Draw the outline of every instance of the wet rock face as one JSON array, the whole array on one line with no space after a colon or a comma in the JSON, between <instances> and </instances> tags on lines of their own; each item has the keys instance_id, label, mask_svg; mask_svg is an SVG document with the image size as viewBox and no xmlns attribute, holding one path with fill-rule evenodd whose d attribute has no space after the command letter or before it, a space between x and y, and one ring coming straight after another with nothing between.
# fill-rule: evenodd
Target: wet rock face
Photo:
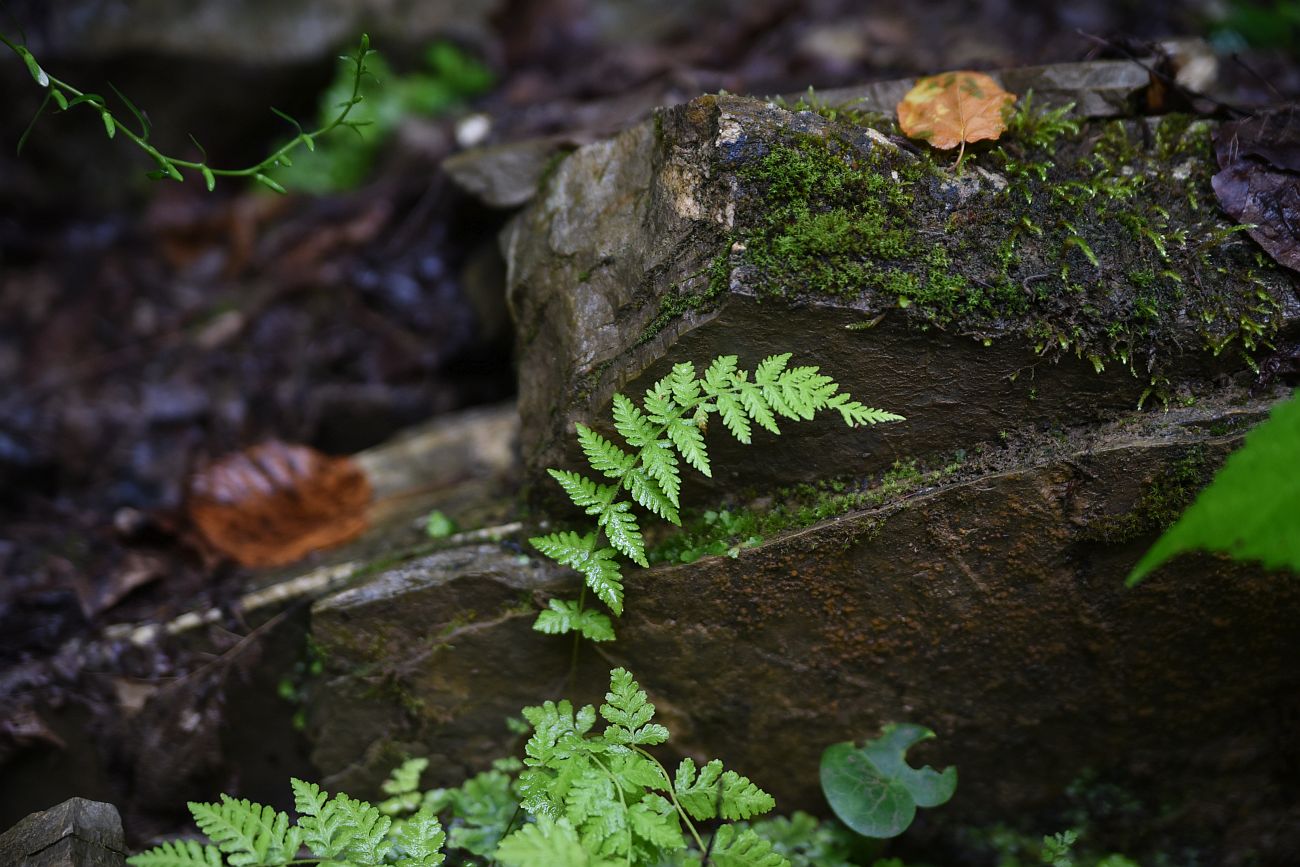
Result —
<instances>
[{"instance_id":1,"label":"wet rock face","mask_svg":"<svg viewBox=\"0 0 1300 867\"><path fill-rule=\"evenodd\" d=\"M1222 807L1231 800L1267 825L1286 809L1286 769L1299 758L1288 721L1298 712L1300 635L1294 616L1300 584L1208 558L1183 558L1134 591L1121 582L1163 521L1203 482L1267 404L1179 409L1154 419L1133 418L1059 442L1052 437L1020 446L953 482L914 490L880 506L789 532L738 554L628 573L627 606L615 644L583 648L577 698L597 701L609 667L623 664L640 677L684 753L720 756L774 793L782 810L824 809L816 781L819 753L831 742L868 737L890 721L924 722L940 734L918 759L959 766L962 783L944 819L982 822L1032 814L1088 769L1117 776L1179 812L1184 841L1206 830L1224 850L1259 844L1257 823L1238 823ZM451 783L518 747L501 722L524 705L567 695L568 641L531 632L530 600L566 587L568 579L492 546L440 553L317 605L313 633L328 670L312 704L315 759L331 784L364 795L406 753L430 756L434 783ZM1300 841L1278 838L1268 844L1281 853Z\"/></svg>"},{"instance_id":2,"label":"wet rock face","mask_svg":"<svg viewBox=\"0 0 1300 867\"><path fill-rule=\"evenodd\" d=\"M615 390L636 395L677 362L736 352L747 366L774 352L793 351L800 362L820 364L860 400L907 415L908 424L849 434L828 421L807 426L816 447L793 450L760 442L744 458L721 452L714 487L770 487L887 465L899 456L949 451L1017 427L1101 419L1186 388L1203 394L1215 379L1245 372L1266 352L1262 339L1290 328L1300 314L1292 277L1276 268L1214 206L1209 126L1182 118L1092 121L1056 134L1026 121L959 176L864 124L888 125L883 117L833 121L812 112L790 112L751 98L702 96L614 139L579 149L559 166L503 238L510 296L519 331L524 460L534 502L554 505L543 469L580 464L572 424L601 419Z\"/></svg>"},{"instance_id":3,"label":"wet rock face","mask_svg":"<svg viewBox=\"0 0 1300 867\"><path fill-rule=\"evenodd\" d=\"M555 589L555 576L536 563L493 544L440 552L380 574L366 583L323 600L313 609L312 636L325 668L312 697L309 732L315 745L312 759L323 773L325 787L357 793L376 789L379 781L408 755L429 756L438 781L456 784L503 754L510 737L504 720L563 681L569 648L565 642L543 642L531 630L538 599Z\"/></svg>"}]
</instances>

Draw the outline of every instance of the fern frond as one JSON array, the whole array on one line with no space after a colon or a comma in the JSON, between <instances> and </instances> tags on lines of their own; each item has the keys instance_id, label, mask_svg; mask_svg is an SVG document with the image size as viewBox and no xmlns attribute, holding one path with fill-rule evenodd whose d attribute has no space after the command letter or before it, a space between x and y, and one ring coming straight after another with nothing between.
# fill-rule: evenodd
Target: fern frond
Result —
<instances>
[{"instance_id":1,"label":"fern frond","mask_svg":"<svg viewBox=\"0 0 1300 867\"><path fill-rule=\"evenodd\" d=\"M610 504L599 516L598 521L611 543L617 550L642 567L647 567L648 563L645 554L644 541L636 517L630 512L631 504L625 501Z\"/></svg>"},{"instance_id":2,"label":"fern frond","mask_svg":"<svg viewBox=\"0 0 1300 867\"><path fill-rule=\"evenodd\" d=\"M714 839L710 860L717 867L790 867L790 862L773 848L772 843L748 828L738 831L733 825L722 825L717 831Z\"/></svg>"},{"instance_id":3,"label":"fern frond","mask_svg":"<svg viewBox=\"0 0 1300 867\"><path fill-rule=\"evenodd\" d=\"M747 445L751 443L751 427L745 408L738 399L727 393L719 393L715 399L718 412L727 430L740 442Z\"/></svg>"},{"instance_id":4,"label":"fern frond","mask_svg":"<svg viewBox=\"0 0 1300 867\"><path fill-rule=\"evenodd\" d=\"M591 862L579 839L577 831L566 818L556 820L542 815L535 823L526 825L506 837L497 848L494 858L506 867L587 867Z\"/></svg>"},{"instance_id":5,"label":"fern frond","mask_svg":"<svg viewBox=\"0 0 1300 867\"><path fill-rule=\"evenodd\" d=\"M616 430L633 448L642 448L655 439L655 428L651 421L645 416L632 400L621 394L615 394L613 400L613 416Z\"/></svg>"},{"instance_id":6,"label":"fern frond","mask_svg":"<svg viewBox=\"0 0 1300 867\"><path fill-rule=\"evenodd\" d=\"M380 813L378 809L367 802L350 798L344 794L337 794L332 802L342 818L342 828L350 836L341 853L343 859L357 862L360 867L368 867L381 864L391 847L387 835L392 823L391 818Z\"/></svg>"},{"instance_id":7,"label":"fern frond","mask_svg":"<svg viewBox=\"0 0 1300 867\"><path fill-rule=\"evenodd\" d=\"M626 484L635 501L644 508L675 525L680 526L679 512L662 488L659 482L650 476L644 468L640 467L629 471L625 477Z\"/></svg>"},{"instance_id":8,"label":"fern frond","mask_svg":"<svg viewBox=\"0 0 1300 867\"><path fill-rule=\"evenodd\" d=\"M217 847L209 844L205 845L193 840L185 841L168 841L148 850L127 858L127 864L133 867L224 867L221 852Z\"/></svg>"},{"instance_id":9,"label":"fern frond","mask_svg":"<svg viewBox=\"0 0 1300 867\"><path fill-rule=\"evenodd\" d=\"M332 858L340 854L351 839L351 831L345 827L345 816L338 810L336 801L330 801L327 794L316 784L292 778L291 785L295 800L295 808L299 815L298 825L303 830L304 842L313 854L321 858Z\"/></svg>"},{"instance_id":10,"label":"fern frond","mask_svg":"<svg viewBox=\"0 0 1300 867\"><path fill-rule=\"evenodd\" d=\"M674 365L669 378L672 397L679 406L687 406L693 404L700 395L701 387L699 382L696 378L694 365L690 362L682 362Z\"/></svg>"},{"instance_id":11,"label":"fern frond","mask_svg":"<svg viewBox=\"0 0 1300 867\"><path fill-rule=\"evenodd\" d=\"M446 859L441 850L447 836L435 814L422 810L403 822L394 835L395 850L398 856L394 867L438 867Z\"/></svg>"},{"instance_id":12,"label":"fern frond","mask_svg":"<svg viewBox=\"0 0 1300 867\"><path fill-rule=\"evenodd\" d=\"M655 713L655 706L647 700L646 694L628 671L622 667L610 672L610 688L605 697L606 703L600 707L600 713L609 724L605 732L606 739L612 742L627 745L650 745L662 743L668 739L668 730L661 725L650 723Z\"/></svg>"},{"instance_id":13,"label":"fern frond","mask_svg":"<svg viewBox=\"0 0 1300 867\"><path fill-rule=\"evenodd\" d=\"M685 848L685 843L678 813L668 800L659 795L651 793L647 795L629 809L628 816L630 824L634 833L656 847L667 852L679 851Z\"/></svg>"},{"instance_id":14,"label":"fern frond","mask_svg":"<svg viewBox=\"0 0 1300 867\"><path fill-rule=\"evenodd\" d=\"M295 855L302 841L303 830L289 824L288 816L269 807L253 803L245 799L235 799L223 793L220 804L188 803L198 828L225 854L233 867L277 863L289 860Z\"/></svg>"},{"instance_id":15,"label":"fern frond","mask_svg":"<svg viewBox=\"0 0 1300 867\"><path fill-rule=\"evenodd\" d=\"M669 378L665 378L647 391L643 402L647 416L654 425L661 426L668 423L677 407L671 395L671 384Z\"/></svg>"},{"instance_id":16,"label":"fern frond","mask_svg":"<svg viewBox=\"0 0 1300 867\"><path fill-rule=\"evenodd\" d=\"M711 477L711 470L702 433L697 425L689 419L674 419L666 428L665 433L686 462L707 477Z\"/></svg>"},{"instance_id":17,"label":"fern frond","mask_svg":"<svg viewBox=\"0 0 1300 867\"><path fill-rule=\"evenodd\" d=\"M716 357L706 370L703 380L703 387L706 392L714 396L731 387L738 365L738 358L734 355Z\"/></svg>"},{"instance_id":18,"label":"fern frond","mask_svg":"<svg viewBox=\"0 0 1300 867\"><path fill-rule=\"evenodd\" d=\"M728 769L723 773L719 781L721 793L721 817L730 820L744 820L770 811L775 808L775 800L746 777Z\"/></svg>"},{"instance_id":19,"label":"fern frond","mask_svg":"<svg viewBox=\"0 0 1300 867\"><path fill-rule=\"evenodd\" d=\"M740 401L749 417L757 424L775 435L779 435L780 431L771 408L764 396L762 386L748 381L742 377L737 379L737 385Z\"/></svg>"},{"instance_id":20,"label":"fern frond","mask_svg":"<svg viewBox=\"0 0 1300 867\"><path fill-rule=\"evenodd\" d=\"M619 478L636 463L634 456L628 454L612 442L582 424L575 425L580 445L590 464L594 469L610 478Z\"/></svg>"},{"instance_id":21,"label":"fern frond","mask_svg":"<svg viewBox=\"0 0 1300 867\"><path fill-rule=\"evenodd\" d=\"M641 454L642 466L648 476L658 483L665 496L674 508L680 508L680 495L681 481L677 458L669 440L658 440L644 448Z\"/></svg>"},{"instance_id":22,"label":"fern frond","mask_svg":"<svg viewBox=\"0 0 1300 867\"><path fill-rule=\"evenodd\" d=\"M535 626L538 631L549 634L565 634L576 631L589 640L598 641L609 641L615 638L612 622L607 616L591 609L580 609L577 602L551 599L546 610L540 611Z\"/></svg>"},{"instance_id":23,"label":"fern frond","mask_svg":"<svg viewBox=\"0 0 1300 867\"><path fill-rule=\"evenodd\" d=\"M599 515L614 496L615 489L611 486L601 485L577 472L549 469L548 473L557 481L573 503L586 511L590 515Z\"/></svg>"},{"instance_id":24,"label":"fern frond","mask_svg":"<svg viewBox=\"0 0 1300 867\"><path fill-rule=\"evenodd\" d=\"M574 568L590 554L590 548L595 540L594 534L579 535L571 531L563 531L544 536L530 538L529 542L539 552L563 566L569 566Z\"/></svg>"}]
</instances>

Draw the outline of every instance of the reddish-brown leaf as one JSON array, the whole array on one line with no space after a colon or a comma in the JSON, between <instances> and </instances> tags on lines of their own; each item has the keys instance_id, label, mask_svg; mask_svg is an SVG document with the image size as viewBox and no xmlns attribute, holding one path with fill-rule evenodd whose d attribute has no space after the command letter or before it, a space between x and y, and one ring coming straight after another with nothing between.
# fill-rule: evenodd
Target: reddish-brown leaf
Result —
<instances>
[{"instance_id":1,"label":"reddish-brown leaf","mask_svg":"<svg viewBox=\"0 0 1300 867\"><path fill-rule=\"evenodd\" d=\"M372 498L371 485L363 472L352 460L328 456L307 447L271 441L223 458L192 477L187 502L188 515L208 543L244 566L259 567L283 565L297 560L312 551L337 545L360 534L367 527L366 510Z\"/></svg>"},{"instance_id":2,"label":"reddish-brown leaf","mask_svg":"<svg viewBox=\"0 0 1300 867\"><path fill-rule=\"evenodd\" d=\"M920 79L897 106L899 125L903 133L912 138L923 139L936 148L948 149L980 140L999 138L1006 127L1005 109L1016 101L1016 96L1004 90L990 77L979 72L957 71Z\"/></svg>"}]
</instances>

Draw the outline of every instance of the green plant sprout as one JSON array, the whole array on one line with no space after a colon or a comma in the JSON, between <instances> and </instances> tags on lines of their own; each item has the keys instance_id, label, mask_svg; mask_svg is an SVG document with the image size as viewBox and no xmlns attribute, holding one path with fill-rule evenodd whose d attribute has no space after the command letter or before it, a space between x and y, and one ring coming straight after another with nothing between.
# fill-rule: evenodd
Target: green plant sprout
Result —
<instances>
[{"instance_id":1,"label":"green plant sprout","mask_svg":"<svg viewBox=\"0 0 1300 867\"><path fill-rule=\"evenodd\" d=\"M524 709L524 715L533 728L518 783L522 807L534 820L505 837L495 852L496 859L507 867L557 867L561 865L654 865L695 848L687 857L720 867L789 867L789 862L773 850L772 845L749 828L722 823L706 845L697 823L718 819L731 823L771 811L775 801L747 778L713 760L699 768L691 758L682 759L673 775L645 748L667 742L669 730L654 721L655 708L628 670L620 668L611 671L609 688L599 712L606 724L601 735L590 734L598 719L592 704L575 711L568 700Z\"/></svg>"},{"instance_id":2,"label":"green plant sprout","mask_svg":"<svg viewBox=\"0 0 1300 867\"><path fill-rule=\"evenodd\" d=\"M613 397L614 427L633 451L627 451L584 425L576 425L578 441L592 469L614 483L605 485L574 471L548 469L573 503L597 519L595 529L583 534L569 530L531 538L530 543L545 556L580 573L585 581L578 601L552 599L533 627L547 634L575 633L594 641L611 641L615 635L610 617L585 607L588 589L616 616L622 615L624 600L623 577L617 558L620 554L643 568L648 566L644 541L637 517L631 510L633 503L680 527L680 459L706 476L712 476L704 435L710 415L718 414L727 430L742 444L750 444L753 424L779 435L776 419L811 420L818 411L835 409L850 427L899 420L903 417L856 402L816 366L787 367L791 353L769 356L755 368L752 380L734 355L715 358L700 378L690 361L674 365L672 372L647 391L641 407L620 393ZM632 499L619 499L626 488Z\"/></svg>"},{"instance_id":3,"label":"green plant sprout","mask_svg":"<svg viewBox=\"0 0 1300 867\"><path fill-rule=\"evenodd\" d=\"M821 760L820 775L823 792L836 816L850 829L866 837L885 839L898 836L912 823L917 809L939 806L951 799L957 785L957 772L954 766L939 772L927 766L917 770L906 763L906 751L917 743L935 736L933 731L915 724L886 725L881 736L858 747L851 742L834 744L826 749Z\"/></svg>"},{"instance_id":4,"label":"green plant sprout","mask_svg":"<svg viewBox=\"0 0 1300 867\"><path fill-rule=\"evenodd\" d=\"M17 144L20 153L37 121L52 101L61 112L83 104L99 113L107 136L112 140L119 131L154 160L159 168L147 174L154 180L169 178L181 183L184 179L182 169L201 174L208 191L214 190L217 177L247 177L275 192L285 194L286 188L266 173L276 167L292 165L291 153L301 146L314 152L317 139L343 126L359 133L369 122L349 119L353 109L364 100L361 91L363 79L370 74L365 60L375 52L371 49L368 35L363 34L355 52L339 56L343 62L351 65L351 95L337 104L337 113L317 130L305 131L295 119L273 107L271 111L291 124L298 131L296 136L254 165L237 169L214 168L208 165L206 151L191 135L191 140L203 156L203 160L196 161L165 155L149 141L152 128L147 116L116 88L112 88L139 125L138 133L115 115L102 95L83 91L47 72L26 47L0 35L0 41L22 59L35 82L46 91L46 96Z\"/></svg>"}]
</instances>

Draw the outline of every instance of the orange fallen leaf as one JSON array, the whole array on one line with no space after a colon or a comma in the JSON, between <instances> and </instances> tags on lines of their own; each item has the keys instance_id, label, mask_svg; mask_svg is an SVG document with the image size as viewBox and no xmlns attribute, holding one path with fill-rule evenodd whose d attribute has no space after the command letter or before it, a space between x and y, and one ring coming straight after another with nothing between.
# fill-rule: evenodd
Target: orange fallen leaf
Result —
<instances>
[{"instance_id":1,"label":"orange fallen leaf","mask_svg":"<svg viewBox=\"0 0 1300 867\"><path fill-rule=\"evenodd\" d=\"M328 456L306 446L271 441L222 458L196 474L190 481L186 507L189 517L207 542L220 552L247 567L276 566L294 562L314 550L333 546L354 538L367 527L366 509L372 498L372 488L363 471L351 459Z\"/></svg>"},{"instance_id":2,"label":"orange fallen leaf","mask_svg":"<svg viewBox=\"0 0 1300 867\"><path fill-rule=\"evenodd\" d=\"M898 104L897 111L900 128L906 136L924 140L936 148L946 150L960 145L963 153L967 143L1000 137L1006 126L1005 110L1018 98L1003 89L989 76L978 72L956 71L920 79Z\"/></svg>"}]
</instances>

